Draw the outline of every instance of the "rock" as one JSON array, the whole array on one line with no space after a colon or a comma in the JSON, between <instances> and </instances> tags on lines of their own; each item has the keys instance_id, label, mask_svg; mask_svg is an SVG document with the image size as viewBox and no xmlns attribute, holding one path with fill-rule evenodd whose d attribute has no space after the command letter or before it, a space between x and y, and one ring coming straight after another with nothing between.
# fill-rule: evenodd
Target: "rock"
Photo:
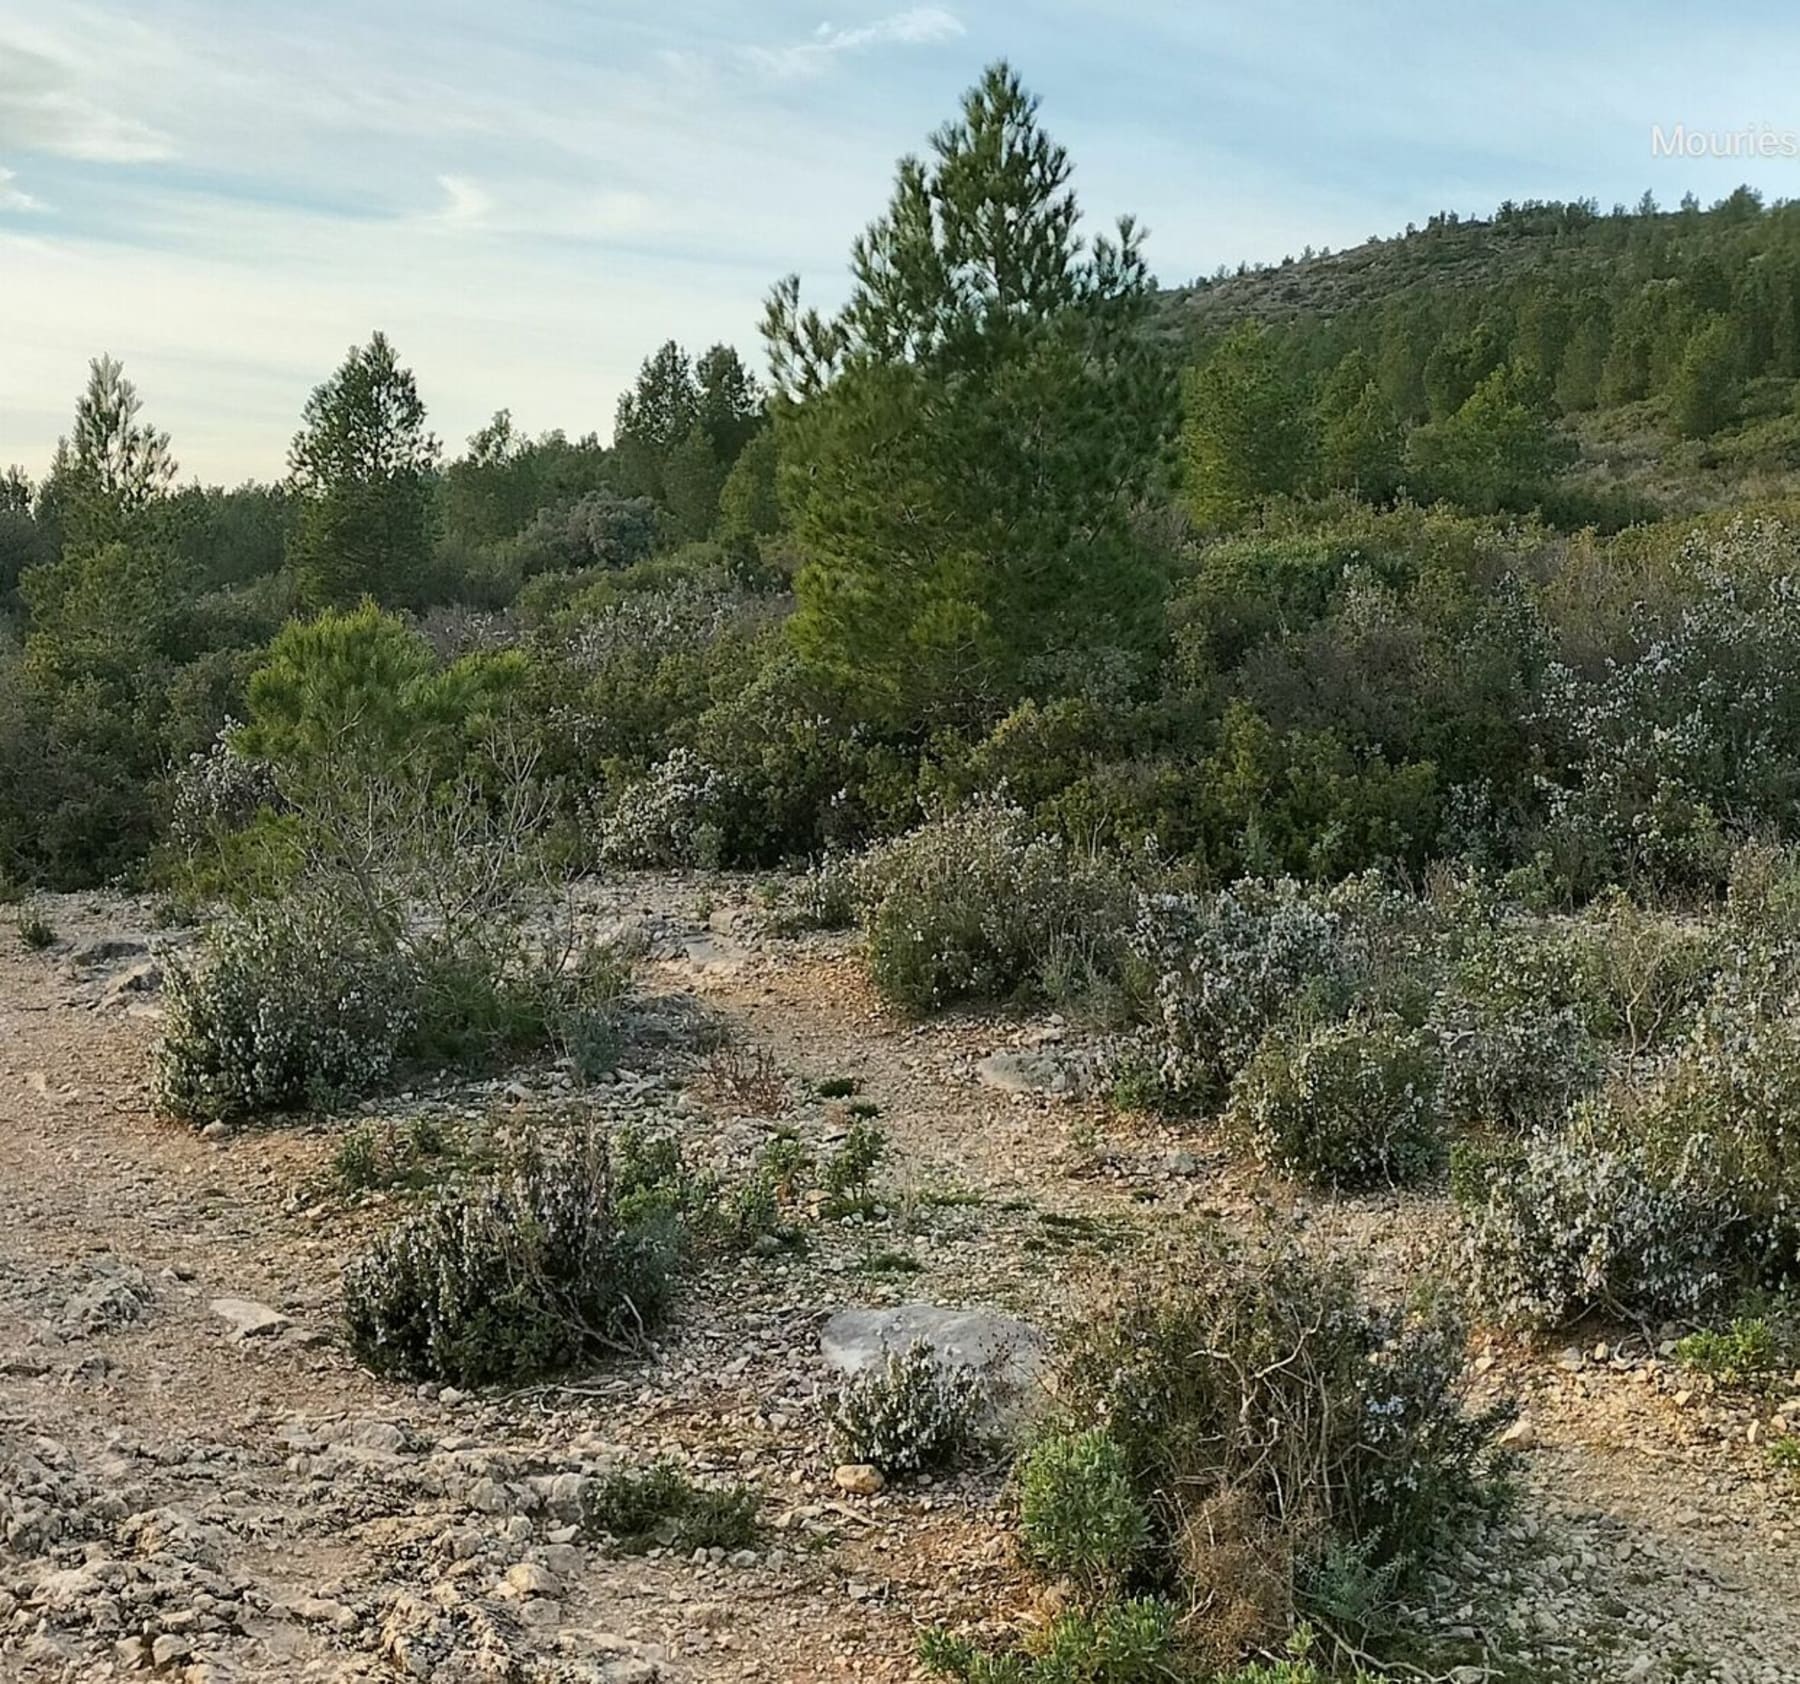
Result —
<instances>
[{"instance_id":1,"label":"rock","mask_svg":"<svg viewBox=\"0 0 1800 1684\"><path fill-rule=\"evenodd\" d=\"M170 1633L156 1636L151 1646L151 1657L154 1666L159 1669L170 1667L189 1658L192 1647L185 1638Z\"/></svg>"},{"instance_id":2,"label":"rock","mask_svg":"<svg viewBox=\"0 0 1800 1684\"><path fill-rule=\"evenodd\" d=\"M835 1469L833 1479L839 1489L854 1495L875 1495L885 1487L885 1479L880 1470L871 1464L843 1464Z\"/></svg>"},{"instance_id":3,"label":"rock","mask_svg":"<svg viewBox=\"0 0 1800 1684\"><path fill-rule=\"evenodd\" d=\"M1538 1433L1533 1423L1527 1419L1521 1419L1514 1422L1501 1433L1499 1440L1501 1447L1517 1451L1528 1451L1536 1447L1539 1441Z\"/></svg>"},{"instance_id":4,"label":"rock","mask_svg":"<svg viewBox=\"0 0 1800 1684\"><path fill-rule=\"evenodd\" d=\"M728 1558L728 1565L736 1569L755 1568L760 1562L760 1555L755 1549L745 1548L732 1553Z\"/></svg>"},{"instance_id":5,"label":"rock","mask_svg":"<svg viewBox=\"0 0 1800 1684\"><path fill-rule=\"evenodd\" d=\"M235 1132L231 1124L220 1120L207 1124L200 1132L201 1138L208 1141L219 1142L229 1140Z\"/></svg>"},{"instance_id":6,"label":"rock","mask_svg":"<svg viewBox=\"0 0 1800 1684\"><path fill-rule=\"evenodd\" d=\"M147 956L149 949L143 940L131 937L109 936L96 938L76 945L68 954L68 964L74 968L89 970L116 964L124 960L138 960Z\"/></svg>"},{"instance_id":7,"label":"rock","mask_svg":"<svg viewBox=\"0 0 1800 1684\"><path fill-rule=\"evenodd\" d=\"M289 1318L268 1306L257 1301L232 1297L223 1297L210 1301L209 1307L213 1313L231 1325L235 1338L241 1341L273 1337L289 1326Z\"/></svg>"},{"instance_id":8,"label":"rock","mask_svg":"<svg viewBox=\"0 0 1800 1684\"><path fill-rule=\"evenodd\" d=\"M352 1435L351 1442L359 1448L380 1454L396 1456L406 1453L409 1447L408 1436L400 1426L390 1421L375 1419L360 1423Z\"/></svg>"},{"instance_id":9,"label":"rock","mask_svg":"<svg viewBox=\"0 0 1800 1684\"><path fill-rule=\"evenodd\" d=\"M164 979L162 966L152 959L145 959L109 977L99 1001L102 1010L126 1006L160 992Z\"/></svg>"},{"instance_id":10,"label":"rock","mask_svg":"<svg viewBox=\"0 0 1800 1684\"><path fill-rule=\"evenodd\" d=\"M1200 1173L1203 1167L1203 1162L1198 1155L1185 1149L1173 1149L1165 1156L1164 1167L1169 1175L1179 1178L1191 1177Z\"/></svg>"},{"instance_id":11,"label":"rock","mask_svg":"<svg viewBox=\"0 0 1800 1684\"><path fill-rule=\"evenodd\" d=\"M1036 1094L1064 1095L1073 1092L1081 1083L1064 1059L1051 1052L1037 1051L998 1051L980 1060L975 1067L977 1081L1004 1093L1019 1095Z\"/></svg>"},{"instance_id":12,"label":"rock","mask_svg":"<svg viewBox=\"0 0 1800 1684\"><path fill-rule=\"evenodd\" d=\"M534 1562L523 1562L510 1567L505 1575L504 1586L511 1595L527 1598L553 1598L562 1594L562 1585L546 1567Z\"/></svg>"},{"instance_id":13,"label":"rock","mask_svg":"<svg viewBox=\"0 0 1800 1684\"><path fill-rule=\"evenodd\" d=\"M979 1369L1001 1388L1023 1391L1035 1381L1044 1363L1044 1341L1036 1329L1016 1318L984 1309L959 1310L914 1302L891 1309L845 1309L831 1316L821 1332L821 1348L827 1364L843 1374L856 1374L882 1364L890 1352L903 1351L923 1340L942 1363Z\"/></svg>"},{"instance_id":14,"label":"rock","mask_svg":"<svg viewBox=\"0 0 1800 1684\"><path fill-rule=\"evenodd\" d=\"M133 1636L120 1639L114 1644L114 1656L119 1666L126 1670L139 1670L149 1666L151 1659L149 1646L141 1636Z\"/></svg>"},{"instance_id":15,"label":"rock","mask_svg":"<svg viewBox=\"0 0 1800 1684\"><path fill-rule=\"evenodd\" d=\"M340 1631L352 1630L358 1622L355 1613L346 1606L331 1599L312 1597L302 1597L280 1606L290 1617L303 1623L324 1625Z\"/></svg>"},{"instance_id":16,"label":"rock","mask_svg":"<svg viewBox=\"0 0 1800 1684\"><path fill-rule=\"evenodd\" d=\"M541 1551L545 1566L565 1584L579 1577L585 1567L585 1559L581 1550L569 1544L548 1544Z\"/></svg>"}]
</instances>

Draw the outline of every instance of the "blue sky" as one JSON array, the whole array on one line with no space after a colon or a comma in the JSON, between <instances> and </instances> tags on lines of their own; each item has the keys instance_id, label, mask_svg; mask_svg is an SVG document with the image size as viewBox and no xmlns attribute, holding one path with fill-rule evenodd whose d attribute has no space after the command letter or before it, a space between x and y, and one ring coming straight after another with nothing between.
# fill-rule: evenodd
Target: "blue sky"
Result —
<instances>
[{"instance_id":1,"label":"blue sky","mask_svg":"<svg viewBox=\"0 0 1800 1684\"><path fill-rule=\"evenodd\" d=\"M1082 202L1095 222L1131 209L1151 227L1150 257L1164 280L1394 231L1443 207L1483 212L1505 197L1716 198L1747 178L1773 197L1800 196L1800 162L1653 158L1650 127L1800 129L1800 12L1758 0L1710 13L1660 0L1513 5L1183 0L805 4L708 0L312 0L0 0L0 460L43 469L94 353L120 354L191 477L226 482L278 474L306 392L377 326L415 367L436 428L453 447L501 405L526 429L608 430L617 394L659 340L733 341L761 362L754 329L769 282L794 269L823 303L840 292L849 239L884 203L895 157L919 146L987 60L1008 55L1043 98L1046 123L1074 154Z\"/></svg>"}]
</instances>

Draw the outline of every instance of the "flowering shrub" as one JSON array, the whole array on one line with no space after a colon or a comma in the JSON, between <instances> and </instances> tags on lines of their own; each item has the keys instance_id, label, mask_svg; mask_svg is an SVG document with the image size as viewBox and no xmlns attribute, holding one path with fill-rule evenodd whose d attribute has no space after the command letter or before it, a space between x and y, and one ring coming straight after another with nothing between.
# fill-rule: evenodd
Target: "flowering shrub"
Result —
<instances>
[{"instance_id":1,"label":"flowering shrub","mask_svg":"<svg viewBox=\"0 0 1800 1684\"><path fill-rule=\"evenodd\" d=\"M1467 946L1451 980L1431 1008L1429 1023L1443 1059L1443 1099L1446 1115L1458 1122L1522 1131L1557 1126L1579 1096L1593 1087L1602 1071L1601 1049L1587 1026L1595 1007L1586 996L1579 955L1571 943L1551 941L1534 925L1479 929Z\"/></svg>"},{"instance_id":2,"label":"flowering shrub","mask_svg":"<svg viewBox=\"0 0 1800 1684\"><path fill-rule=\"evenodd\" d=\"M475 1187L450 1193L381 1234L347 1266L344 1278L345 1316L352 1347L361 1361L380 1373L465 1384L516 1380L569 1367L598 1355L636 1347L668 1303L678 1234L664 1201L645 1201L635 1216L627 1214L607 1150L597 1141L552 1149L532 1148L512 1167Z\"/></svg>"},{"instance_id":3,"label":"flowering shrub","mask_svg":"<svg viewBox=\"0 0 1800 1684\"><path fill-rule=\"evenodd\" d=\"M273 769L265 762L234 750L231 741L232 726L228 725L206 751L193 754L173 778L168 836L176 848L191 855L219 836L240 830L251 822L262 809L278 810L280 801Z\"/></svg>"},{"instance_id":4,"label":"flowering shrub","mask_svg":"<svg viewBox=\"0 0 1800 1684\"><path fill-rule=\"evenodd\" d=\"M229 914L210 934L203 960L178 960L168 968L166 1023L153 1068L156 1098L172 1115L196 1123L329 1105L341 1097L370 1091L385 1081L413 1021L413 979L404 963L374 946L339 906L325 900L303 898Z\"/></svg>"},{"instance_id":5,"label":"flowering shrub","mask_svg":"<svg viewBox=\"0 0 1800 1684\"><path fill-rule=\"evenodd\" d=\"M1430 1042L1393 1019L1350 1021L1277 1029L1234 1080L1227 1121L1265 1161L1284 1172L1322 1186L1349 1189L1413 1181L1429 1174L1443 1159L1443 1142L1437 1106L1438 1067Z\"/></svg>"},{"instance_id":6,"label":"flowering shrub","mask_svg":"<svg viewBox=\"0 0 1800 1684\"><path fill-rule=\"evenodd\" d=\"M602 859L610 865L626 867L716 867L721 860L723 808L730 780L686 749L676 748L645 777L621 791L603 826L600 849Z\"/></svg>"},{"instance_id":7,"label":"flowering shrub","mask_svg":"<svg viewBox=\"0 0 1800 1684\"><path fill-rule=\"evenodd\" d=\"M1680 1316L1695 1313L1717 1296L1723 1282L1723 1211L1703 1189L1682 1177L1667 1181L1655 1173L1641 1148L1605 1145L1584 1127L1565 1138L1539 1136L1476 1171L1458 1173L1466 1208L1465 1256L1472 1293L1483 1311L1504 1323L1542 1327L1566 1326L1597 1310L1626 1315Z\"/></svg>"},{"instance_id":8,"label":"flowering shrub","mask_svg":"<svg viewBox=\"0 0 1800 1684\"><path fill-rule=\"evenodd\" d=\"M1132 939L1133 951L1155 976L1154 1017L1162 1081L1167 1089L1205 1103L1216 1097L1249 1059L1273 1024L1293 1014L1334 1015L1346 1006L1351 992L1351 962L1340 919L1325 897L1289 880L1246 879L1215 896L1155 895L1143 900Z\"/></svg>"},{"instance_id":9,"label":"flowering shrub","mask_svg":"<svg viewBox=\"0 0 1800 1684\"><path fill-rule=\"evenodd\" d=\"M889 1351L883 1364L848 1377L832 1406L828 1428L834 1452L842 1461L872 1465L889 1475L905 1475L952 1466L976 1437L978 1422L986 1406L986 1388L975 1369L942 1362L928 1343L920 1340L902 1351Z\"/></svg>"},{"instance_id":10,"label":"flowering shrub","mask_svg":"<svg viewBox=\"0 0 1800 1684\"><path fill-rule=\"evenodd\" d=\"M1547 670L1535 722L1563 770L1542 786L1548 809L1545 844L1566 879L1579 891L1622 880L1678 887L1718 885L1731 852L1726 828L1785 823L1800 792L1800 575L1794 530L1775 521L1737 521L1722 531L1690 536L1679 558L1686 599L1674 613L1658 603L1640 603L1624 653L1595 672L1556 662Z\"/></svg>"},{"instance_id":11,"label":"flowering shrub","mask_svg":"<svg viewBox=\"0 0 1800 1684\"><path fill-rule=\"evenodd\" d=\"M1106 855L1083 853L1058 837L1039 834L1017 807L979 803L901 837L869 858L860 877L870 959L875 984L889 999L913 1012L931 1011L960 1000L1002 1000L1025 992L1063 996L1118 983L1125 960L1125 937L1135 890L1125 864Z\"/></svg>"}]
</instances>

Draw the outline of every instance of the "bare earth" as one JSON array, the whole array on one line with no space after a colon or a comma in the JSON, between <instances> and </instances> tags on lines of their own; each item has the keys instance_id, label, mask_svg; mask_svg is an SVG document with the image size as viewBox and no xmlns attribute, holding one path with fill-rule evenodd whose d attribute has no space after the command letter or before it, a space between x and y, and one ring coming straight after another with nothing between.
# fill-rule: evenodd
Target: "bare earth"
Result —
<instances>
[{"instance_id":1,"label":"bare earth","mask_svg":"<svg viewBox=\"0 0 1800 1684\"><path fill-rule=\"evenodd\" d=\"M653 941L643 990L717 1013L740 1049L766 1049L788 1084L783 1123L824 1148L847 1124L808 1084L853 1076L891 1138L884 1221L814 1224L804 1253L745 1259L695 1281L652 1355L549 1389L473 1399L381 1383L358 1371L336 1341L336 1289L343 1256L392 1210L323 1188L341 1125L249 1131L210 1141L153 1116L146 1082L157 1011L153 977L118 984L163 943L144 904L84 896L46 903L60 944L36 955L0 931L0 1680L401 1678L605 1681L908 1679L919 1629L937 1623L998 1633L1036 1615L1038 1592L1010 1554L1003 1469L862 1497L837 1490L821 1427L820 1323L835 1308L914 1301L998 1307L1053 1328L1085 1283L1199 1222L1292 1219L1392 1280L1447 1254L1448 1213L1432 1200L1307 1201L1242 1176L1205 1140L1134 1126L1060 1092L1005 1093L977 1077L976 1062L999 1049L1028 1049L1078 1068L1079 1034L1049 1018L963 1017L910 1026L877 1008L848 940L766 935L750 883L640 879L596 890L596 918L639 925ZM1635 1335L1615 1350L1478 1351L1476 1390L1511 1389L1526 1398L1525 1493L1519 1516L1478 1565L1479 1593L1451 1613L1500 1654L1528 1651L1542 1679L1800 1681L1800 1487L1765 1460L1769 1411L1713 1396ZM608 1556L571 1526L582 1479L663 1455L762 1487L768 1530L753 1554L724 1561ZM774 1129L676 1036L626 1049L625 1078L579 1103L676 1127L700 1163L744 1164ZM505 1083L395 1100L381 1115L431 1114L478 1132L566 1094L549 1069ZM214 1303L230 1298L275 1311L273 1324L246 1337Z\"/></svg>"}]
</instances>

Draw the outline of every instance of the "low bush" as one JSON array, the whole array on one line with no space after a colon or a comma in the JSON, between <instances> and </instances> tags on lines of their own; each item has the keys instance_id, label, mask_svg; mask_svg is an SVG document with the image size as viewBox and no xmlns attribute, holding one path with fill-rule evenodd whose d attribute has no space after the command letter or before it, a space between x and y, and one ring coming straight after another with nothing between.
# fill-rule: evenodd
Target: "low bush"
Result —
<instances>
[{"instance_id":1,"label":"low bush","mask_svg":"<svg viewBox=\"0 0 1800 1684\"><path fill-rule=\"evenodd\" d=\"M1565 1138L1538 1136L1483 1163L1462 1163L1453 1174L1466 1214L1465 1258L1471 1291L1484 1312L1502 1323L1547 1328L1567 1326L1596 1311L1628 1316L1695 1315L1716 1299L1726 1281L1725 1213L1703 1188L1683 1180L1667 1181L1654 1172L1642 1148L1607 1145L1583 1122Z\"/></svg>"},{"instance_id":2,"label":"low bush","mask_svg":"<svg viewBox=\"0 0 1800 1684\"><path fill-rule=\"evenodd\" d=\"M1216 1101L1276 1023L1289 1018L1321 1018L1342 1014L1353 993L1353 964L1340 919L1326 898L1294 882L1247 879L1214 896L1156 895L1143 901L1132 939L1135 953L1154 978L1154 1026L1160 1079L1165 1089L1203 1106Z\"/></svg>"},{"instance_id":3,"label":"low bush","mask_svg":"<svg viewBox=\"0 0 1800 1684\"><path fill-rule=\"evenodd\" d=\"M194 1124L296 1110L328 1108L345 1097L369 1092L386 1082L402 1043L414 1028L414 980L403 961L375 946L341 907L326 900L304 898L228 913L210 933L202 960L177 959L168 969L165 1025L153 1069L158 1102L173 1115Z\"/></svg>"},{"instance_id":4,"label":"low bush","mask_svg":"<svg viewBox=\"0 0 1800 1684\"><path fill-rule=\"evenodd\" d=\"M1535 926L1483 927L1468 941L1448 983L1430 1010L1429 1026L1442 1054L1442 1096L1446 1114L1457 1123L1522 1133L1558 1127L1576 1101L1597 1083L1603 1070L1602 1050L1589 1025L1600 1009L1590 993L1581 949L1574 941L1553 941Z\"/></svg>"},{"instance_id":5,"label":"low bush","mask_svg":"<svg viewBox=\"0 0 1800 1684\"><path fill-rule=\"evenodd\" d=\"M1787 1370L1800 1349L1800 1338L1765 1316L1738 1316L1724 1329L1704 1329L1678 1341L1674 1355L1684 1367L1706 1375L1727 1386L1772 1377Z\"/></svg>"},{"instance_id":6,"label":"low bush","mask_svg":"<svg viewBox=\"0 0 1800 1684\"><path fill-rule=\"evenodd\" d=\"M378 1373L465 1385L521 1380L638 1347L669 1301L681 1234L670 1205L618 1172L606 1147L595 1139L569 1145L529 1147L514 1166L472 1187L445 1194L377 1237L345 1268L344 1309L351 1345L360 1360Z\"/></svg>"},{"instance_id":7,"label":"low bush","mask_svg":"<svg viewBox=\"0 0 1800 1684\"><path fill-rule=\"evenodd\" d=\"M829 1431L834 1454L843 1462L872 1465L891 1477L941 1470L953 1466L977 1439L980 1420L986 1408L986 1389L979 1374L968 1367L941 1362L928 1343L920 1341L901 1351L888 1351L884 1363L848 1377L830 1408Z\"/></svg>"},{"instance_id":8,"label":"low bush","mask_svg":"<svg viewBox=\"0 0 1800 1684\"><path fill-rule=\"evenodd\" d=\"M1019 1524L1022 1553L1030 1563L1053 1574L1068 1576L1090 1596L1124 1583L1148 1543L1149 1521L1132 1483L1124 1452L1104 1429L1091 1429L1077 1433L1051 1433L1038 1440L1021 1460L1017 1474L1019 1493Z\"/></svg>"},{"instance_id":9,"label":"low bush","mask_svg":"<svg viewBox=\"0 0 1800 1684\"><path fill-rule=\"evenodd\" d=\"M1227 1124L1270 1166L1319 1186L1354 1189L1414 1182L1431 1174L1443 1160L1445 1150L1437 1103L1439 1072L1432 1047L1425 1037L1391 1019L1355 1020L1275 1030L1233 1082Z\"/></svg>"},{"instance_id":10,"label":"low bush","mask_svg":"<svg viewBox=\"0 0 1800 1684\"><path fill-rule=\"evenodd\" d=\"M16 926L21 944L29 951L43 951L54 945L57 939L56 929L45 916L35 908L27 907L18 914Z\"/></svg>"},{"instance_id":11,"label":"low bush","mask_svg":"<svg viewBox=\"0 0 1800 1684\"><path fill-rule=\"evenodd\" d=\"M620 790L602 826L599 852L604 864L630 868L715 868L723 862L723 808L729 786L727 778L686 748L676 748L641 780Z\"/></svg>"},{"instance_id":12,"label":"low bush","mask_svg":"<svg viewBox=\"0 0 1800 1684\"><path fill-rule=\"evenodd\" d=\"M1510 1410L1466 1411L1462 1401L1466 1329L1441 1301L1398 1310L1372 1306L1347 1270L1288 1249L1252 1254L1220 1249L1180 1258L1178 1283L1133 1285L1075 1325L1064 1346L1057 1390L1070 1430L1104 1430L1117 1446L1149 1525L1137 1582L1166 1590L1186 1609L1182 1638L1198 1659L1217 1667L1281 1641L1298 1616L1339 1616L1348 1605L1373 1629L1428 1564L1495 1509L1505 1496L1504 1462L1493 1441Z\"/></svg>"},{"instance_id":13,"label":"low bush","mask_svg":"<svg viewBox=\"0 0 1800 1684\"><path fill-rule=\"evenodd\" d=\"M663 1461L642 1469L618 1469L597 1478L582 1496L582 1526L588 1534L607 1538L621 1554L641 1554L655 1547L687 1552L699 1549L740 1549L755 1542L762 1499L753 1489L740 1483L720 1488L697 1485L676 1463Z\"/></svg>"},{"instance_id":14,"label":"low bush","mask_svg":"<svg viewBox=\"0 0 1800 1684\"><path fill-rule=\"evenodd\" d=\"M871 855L863 868L862 891L871 968L876 985L887 998L911 1013L929 1012L960 1001L1003 1001L1021 996L1072 999L1119 990L1125 977L1126 943L1136 891L1132 873L1120 859L1076 849L1060 838L1039 834L1019 809L983 802L922 827Z\"/></svg>"},{"instance_id":15,"label":"low bush","mask_svg":"<svg viewBox=\"0 0 1800 1684\"><path fill-rule=\"evenodd\" d=\"M1091 1611L1076 1610L1057 1616L1024 1652L985 1652L968 1640L940 1632L929 1632L921 1639L919 1658L928 1674L969 1684L1160 1684L1182 1675L1177 1613L1169 1604L1153 1598L1135 1598L1103 1605Z\"/></svg>"}]
</instances>

